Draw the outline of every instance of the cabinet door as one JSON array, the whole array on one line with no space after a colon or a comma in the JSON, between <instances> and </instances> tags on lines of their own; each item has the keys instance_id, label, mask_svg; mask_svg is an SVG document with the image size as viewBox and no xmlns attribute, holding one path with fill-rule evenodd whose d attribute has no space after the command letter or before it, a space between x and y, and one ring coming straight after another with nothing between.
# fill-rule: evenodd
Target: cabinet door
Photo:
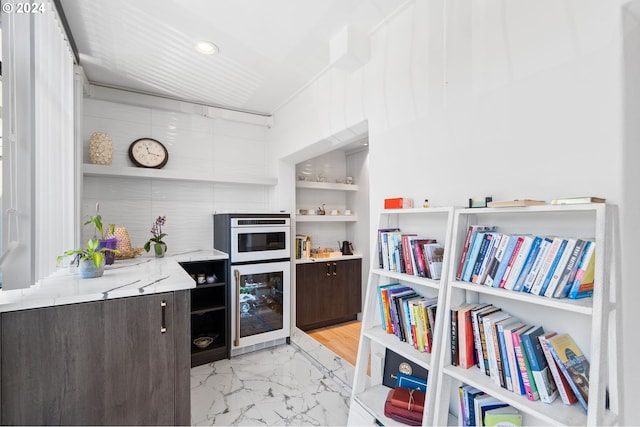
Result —
<instances>
[{"instance_id":1,"label":"cabinet door","mask_svg":"<svg viewBox=\"0 0 640 427\"><path fill-rule=\"evenodd\" d=\"M176 379L174 345L175 326L173 295L169 293L141 297L127 298L106 301L104 310L105 332L104 340L106 345L105 370L108 375L105 382L105 399L109 423L120 425L161 425L174 424L175 388Z\"/></svg>"},{"instance_id":2,"label":"cabinet door","mask_svg":"<svg viewBox=\"0 0 640 427\"><path fill-rule=\"evenodd\" d=\"M308 325L324 320L328 316L324 302L326 297L328 279L327 272L330 273L325 263L310 263L297 265L296 282L296 322L298 327L303 328Z\"/></svg>"},{"instance_id":3,"label":"cabinet door","mask_svg":"<svg viewBox=\"0 0 640 427\"><path fill-rule=\"evenodd\" d=\"M106 424L107 419L104 396L105 363L106 343L105 339L104 304L96 302L4 313L2 317L2 423L6 425L47 425Z\"/></svg>"},{"instance_id":4,"label":"cabinet door","mask_svg":"<svg viewBox=\"0 0 640 427\"><path fill-rule=\"evenodd\" d=\"M174 314L173 293L161 294L6 313L2 314L2 371L1 376L2 424L37 425L149 424L154 425L176 424L176 411L184 412L183 403L190 401L189 396L184 396L184 364L188 373L188 324ZM175 353L179 342L187 351L177 361ZM179 328L186 337L185 345L175 337ZM181 394L176 398L176 385ZM161 329L164 325L168 329L163 333ZM168 304L163 308L162 300ZM180 377L177 385L176 376Z\"/></svg>"},{"instance_id":5,"label":"cabinet door","mask_svg":"<svg viewBox=\"0 0 640 427\"><path fill-rule=\"evenodd\" d=\"M361 311L361 294L362 284L361 259L352 259L354 260L337 261L335 267L334 286L336 295L339 295L343 302L335 306L338 310L334 313L336 318L351 316L355 315Z\"/></svg>"}]
</instances>

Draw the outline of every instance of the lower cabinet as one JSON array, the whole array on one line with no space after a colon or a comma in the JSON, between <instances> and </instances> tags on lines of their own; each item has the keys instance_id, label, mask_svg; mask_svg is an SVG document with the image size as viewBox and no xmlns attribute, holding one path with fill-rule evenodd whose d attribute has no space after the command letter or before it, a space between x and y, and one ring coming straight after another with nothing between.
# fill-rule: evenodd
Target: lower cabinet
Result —
<instances>
[{"instance_id":1,"label":"lower cabinet","mask_svg":"<svg viewBox=\"0 0 640 427\"><path fill-rule=\"evenodd\" d=\"M315 262L297 264L296 279L296 319L297 327L305 331L356 319L357 315L361 310L361 292L362 284L361 259L350 259L352 260L325 261L319 260Z\"/></svg>"},{"instance_id":2,"label":"lower cabinet","mask_svg":"<svg viewBox=\"0 0 640 427\"><path fill-rule=\"evenodd\" d=\"M190 425L190 290L150 295L2 313L0 317L1 416L0 422L5 425Z\"/></svg>"}]
</instances>

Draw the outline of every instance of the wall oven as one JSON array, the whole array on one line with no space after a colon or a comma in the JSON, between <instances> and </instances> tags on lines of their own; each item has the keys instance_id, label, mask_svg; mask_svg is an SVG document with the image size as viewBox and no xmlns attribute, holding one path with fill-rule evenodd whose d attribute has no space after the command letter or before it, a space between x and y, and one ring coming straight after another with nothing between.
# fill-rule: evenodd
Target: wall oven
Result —
<instances>
[{"instance_id":1,"label":"wall oven","mask_svg":"<svg viewBox=\"0 0 640 427\"><path fill-rule=\"evenodd\" d=\"M290 215L278 213L249 214L245 213L214 214L214 248L229 253L229 263L231 320L232 356L286 342L290 334L290 292L291 270L290 247Z\"/></svg>"}]
</instances>

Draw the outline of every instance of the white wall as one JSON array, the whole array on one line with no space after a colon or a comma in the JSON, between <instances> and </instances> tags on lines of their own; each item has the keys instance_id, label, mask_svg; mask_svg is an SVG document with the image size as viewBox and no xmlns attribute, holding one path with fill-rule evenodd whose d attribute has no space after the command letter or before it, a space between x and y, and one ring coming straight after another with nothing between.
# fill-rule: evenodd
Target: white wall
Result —
<instances>
[{"instance_id":1,"label":"white wall","mask_svg":"<svg viewBox=\"0 0 640 427\"><path fill-rule=\"evenodd\" d=\"M185 104L176 104L173 109L147 106L149 96L138 96L129 93L119 102L89 98L85 99L83 128L84 162L89 164L88 143L91 133L98 131L108 132L114 142L114 156L112 167L132 167L128 154L129 144L138 138L149 137L159 140L167 147L170 154L169 161L163 171L186 171L205 174L212 168L216 175L231 180L238 178L259 178L268 176L266 137L267 127L263 125L207 117L195 112L184 112ZM150 236L151 225L157 216L164 215L167 220L164 230L169 235L165 240L171 252L213 247L213 226L212 215L214 211L252 211L275 210L272 200L273 187L265 185L256 185L166 180L147 178L98 177L87 176L84 178L82 211L83 219L93 214L96 202L100 202L100 211L104 222L127 227L134 247L142 247ZM87 225L83 230L83 240L88 239L94 231ZM168 104L167 100L157 99L158 105ZM139 105L131 105L132 100Z\"/></svg>"},{"instance_id":2,"label":"white wall","mask_svg":"<svg viewBox=\"0 0 640 427\"><path fill-rule=\"evenodd\" d=\"M637 153L637 125L623 138L623 125L638 115L628 113L628 107L638 109L637 73L639 56L632 48L638 46L638 1L606 0L530 0L515 2L495 0L410 1L406 7L371 35L372 57L368 65L350 74L332 68L275 114L270 136L277 158L285 158L356 123L368 120L371 216L374 225L384 197L411 196L417 203L428 197L432 205L464 206L469 196L492 195L497 200L520 198L550 199L569 196L596 195L620 206L624 227L632 227L631 205L627 199L633 195L625 180L638 177L631 169L636 162L623 156ZM639 371L633 357L639 351L634 326L635 316L631 309L623 311L625 348L619 347L624 372L627 419L631 420L633 385L639 384ZM623 260L622 300L628 308L640 296L632 277L633 260L627 253ZM622 94L623 85L635 88L634 99ZM626 35L627 57L622 61L623 29Z\"/></svg>"}]
</instances>

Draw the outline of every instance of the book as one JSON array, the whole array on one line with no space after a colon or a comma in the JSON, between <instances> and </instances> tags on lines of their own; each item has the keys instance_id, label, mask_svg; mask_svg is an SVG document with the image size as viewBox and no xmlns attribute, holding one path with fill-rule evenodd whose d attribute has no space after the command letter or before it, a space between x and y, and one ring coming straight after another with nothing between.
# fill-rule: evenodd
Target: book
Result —
<instances>
[{"instance_id":1,"label":"book","mask_svg":"<svg viewBox=\"0 0 640 427\"><path fill-rule=\"evenodd\" d=\"M564 253L568 244L569 244L569 239L560 239L561 241L557 251L547 271L546 272L546 276L543 281L541 287L536 294L544 297L546 290L555 276L556 276L555 272L560 262L563 258Z\"/></svg>"},{"instance_id":2,"label":"book","mask_svg":"<svg viewBox=\"0 0 640 427\"><path fill-rule=\"evenodd\" d=\"M509 317L501 321L500 321L495 324L495 331L497 339L497 345L496 354L500 356L497 361L500 382L500 386L509 390L509 391L513 391L513 385L510 366L507 353L506 343L504 335L504 329L512 326L513 325L521 323L516 317Z\"/></svg>"},{"instance_id":3,"label":"book","mask_svg":"<svg viewBox=\"0 0 640 427\"><path fill-rule=\"evenodd\" d=\"M567 380L561 372L557 362L551 353L548 339L556 335L556 332L547 332L547 333L538 337L544 355L562 401L566 405L571 405L577 401L577 399Z\"/></svg>"},{"instance_id":4,"label":"book","mask_svg":"<svg viewBox=\"0 0 640 427\"><path fill-rule=\"evenodd\" d=\"M469 282L471 281L473 272L475 268L476 261L478 258L485 236L489 232L479 231L475 235L469 250L465 264L461 281Z\"/></svg>"},{"instance_id":5,"label":"book","mask_svg":"<svg viewBox=\"0 0 640 427\"><path fill-rule=\"evenodd\" d=\"M570 386L586 414L588 407L589 381L589 363L585 356L569 334L556 335L548 339L549 348L560 369Z\"/></svg>"},{"instance_id":6,"label":"book","mask_svg":"<svg viewBox=\"0 0 640 427\"><path fill-rule=\"evenodd\" d=\"M500 321L512 316L506 312L500 311L483 317L482 321L485 332L486 354L488 359L489 375L496 384L500 385L498 362L500 358L499 352L495 350L499 348L495 331L495 324Z\"/></svg>"},{"instance_id":7,"label":"book","mask_svg":"<svg viewBox=\"0 0 640 427\"><path fill-rule=\"evenodd\" d=\"M545 282L550 269L552 265L561 246L564 248L563 242L564 240L558 237L554 237L545 257L545 258L538 274L529 292L535 295L539 295L542 288Z\"/></svg>"},{"instance_id":8,"label":"book","mask_svg":"<svg viewBox=\"0 0 640 427\"><path fill-rule=\"evenodd\" d=\"M484 233L484 235L472 272L470 280L473 283L478 283L482 269L485 268L489 258L489 254L494 243L495 233L487 232L489 233Z\"/></svg>"},{"instance_id":9,"label":"book","mask_svg":"<svg viewBox=\"0 0 640 427\"><path fill-rule=\"evenodd\" d=\"M511 236L507 234L501 234L500 240L496 248L494 253L493 258L488 265L486 275L482 284L489 286L493 286L496 277L500 267L500 264L503 258L509 244L511 240Z\"/></svg>"},{"instance_id":10,"label":"book","mask_svg":"<svg viewBox=\"0 0 640 427\"><path fill-rule=\"evenodd\" d=\"M493 312L501 310L491 304L485 303L479 305L471 311L473 333L474 347L475 351L474 358L476 366L480 368L480 363L483 359L483 355L481 342L480 331L478 325L478 316L483 313Z\"/></svg>"},{"instance_id":11,"label":"book","mask_svg":"<svg viewBox=\"0 0 640 427\"><path fill-rule=\"evenodd\" d=\"M519 322L505 328L503 330L508 362L511 374L512 387L512 391L523 396L526 393L516 356L512 337L513 333L520 330L525 330L530 328L530 325L520 322Z\"/></svg>"},{"instance_id":12,"label":"book","mask_svg":"<svg viewBox=\"0 0 640 427\"><path fill-rule=\"evenodd\" d=\"M574 281L568 293L568 298L573 299L584 298L592 296L594 284L595 262L595 242L588 241L577 269Z\"/></svg>"},{"instance_id":13,"label":"book","mask_svg":"<svg viewBox=\"0 0 640 427\"><path fill-rule=\"evenodd\" d=\"M534 236L529 253L524 263L518 278L513 288L514 291L528 292L531 284L534 280L540 265L541 252L545 251L547 244L547 239L538 236Z\"/></svg>"},{"instance_id":14,"label":"book","mask_svg":"<svg viewBox=\"0 0 640 427\"><path fill-rule=\"evenodd\" d=\"M477 397L485 395L483 391L469 385L464 385L459 387L460 398L461 416L460 418L463 426L475 426L475 410L474 401Z\"/></svg>"},{"instance_id":15,"label":"book","mask_svg":"<svg viewBox=\"0 0 640 427\"><path fill-rule=\"evenodd\" d=\"M425 350L427 353L431 353L433 339L433 335L436 327L435 321L437 308L437 297L436 302L432 303L425 302L424 306L425 306L426 317L428 324L428 332L425 338Z\"/></svg>"},{"instance_id":16,"label":"book","mask_svg":"<svg viewBox=\"0 0 640 427\"><path fill-rule=\"evenodd\" d=\"M501 233L494 232L493 235L491 244L488 248L480 269L478 273L478 277L475 283L480 284L485 284L488 274L491 269L495 269L494 266L496 263L495 255L498 250L503 239L508 237Z\"/></svg>"},{"instance_id":17,"label":"book","mask_svg":"<svg viewBox=\"0 0 640 427\"><path fill-rule=\"evenodd\" d=\"M426 278L429 277L429 271L426 262L423 248L424 244L436 243L436 239L416 238L411 238L409 239L413 252L417 272L417 276Z\"/></svg>"},{"instance_id":18,"label":"book","mask_svg":"<svg viewBox=\"0 0 640 427\"><path fill-rule=\"evenodd\" d=\"M580 258L585 246L587 239L578 239L569 260L562 273L555 291L551 296L554 298L566 298L570 290L574 280Z\"/></svg>"},{"instance_id":19,"label":"book","mask_svg":"<svg viewBox=\"0 0 640 427\"><path fill-rule=\"evenodd\" d=\"M491 338L487 336L486 332L484 319L488 317L502 312L502 309L496 307L496 310L489 310L485 312L478 314L478 325L480 340L481 351L479 355L479 361L480 369L486 374L484 375L490 376L489 358L488 350L489 346L488 344L493 342L487 340Z\"/></svg>"},{"instance_id":20,"label":"book","mask_svg":"<svg viewBox=\"0 0 640 427\"><path fill-rule=\"evenodd\" d=\"M452 307L450 310L450 351L451 365L458 366L459 362L459 354L458 319L458 313L459 307Z\"/></svg>"},{"instance_id":21,"label":"book","mask_svg":"<svg viewBox=\"0 0 640 427\"><path fill-rule=\"evenodd\" d=\"M546 403L551 403L557 398L558 394L557 387L553 379L539 341L538 337L544 334L544 330L542 326L538 326L528 330L521 335L521 342L524 346L530 366L533 378L539 393L540 400Z\"/></svg>"},{"instance_id":22,"label":"book","mask_svg":"<svg viewBox=\"0 0 640 427\"><path fill-rule=\"evenodd\" d=\"M392 311L390 295L393 291L400 291L413 290L409 287L396 282L396 284L385 285L380 288L382 302L385 319L386 332L390 334L394 333L394 324L392 318Z\"/></svg>"},{"instance_id":23,"label":"book","mask_svg":"<svg viewBox=\"0 0 640 427\"><path fill-rule=\"evenodd\" d=\"M554 205L578 204L591 203L605 203L606 199L597 197L589 196L591 197L581 197L563 198L555 199L551 200L551 204Z\"/></svg>"},{"instance_id":24,"label":"book","mask_svg":"<svg viewBox=\"0 0 640 427\"><path fill-rule=\"evenodd\" d=\"M502 263L506 262L504 269L501 274L500 283L496 287L494 281L494 287L504 288L513 268L513 265L524 242L524 236L512 236L510 240L513 240L513 247L509 255L505 254L502 262L500 268L495 276L500 275L502 267ZM507 251L510 249L507 247Z\"/></svg>"},{"instance_id":25,"label":"book","mask_svg":"<svg viewBox=\"0 0 640 427\"><path fill-rule=\"evenodd\" d=\"M444 253L444 245L437 243L428 243L423 245L423 249L427 264L429 273L429 278L434 280L438 280L441 278L443 265Z\"/></svg>"},{"instance_id":26,"label":"book","mask_svg":"<svg viewBox=\"0 0 640 427\"><path fill-rule=\"evenodd\" d=\"M456 280L461 280L466 260L467 260L468 251L471 244L475 235L479 231L492 231L496 228L494 226L476 225L469 225L468 227L464 245L459 259L458 266L456 272Z\"/></svg>"},{"instance_id":27,"label":"book","mask_svg":"<svg viewBox=\"0 0 640 427\"><path fill-rule=\"evenodd\" d=\"M548 297L552 296L560 282L561 276L567 265L575 247L577 240L576 238L568 238L566 245L560 258L555 268L551 278L546 288L541 291L541 295Z\"/></svg>"},{"instance_id":28,"label":"book","mask_svg":"<svg viewBox=\"0 0 640 427\"><path fill-rule=\"evenodd\" d=\"M487 203L487 207L521 207L539 205L544 205L546 202L542 200L522 199L516 200L492 201Z\"/></svg>"},{"instance_id":29,"label":"book","mask_svg":"<svg viewBox=\"0 0 640 427\"><path fill-rule=\"evenodd\" d=\"M479 306L478 304L471 303L460 306L457 312L458 318L458 358L459 366L467 369L475 365L474 350L474 338L471 311Z\"/></svg>"},{"instance_id":30,"label":"book","mask_svg":"<svg viewBox=\"0 0 640 427\"><path fill-rule=\"evenodd\" d=\"M514 407L509 406L492 409L486 411L484 417L484 426L491 427L513 427L522 426L522 415Z\"/></svg>"},{"instance_id":31,"label":"book","mask_svg":"<svg viewBox=\"0 0 640 427\"><path fill-rule=\"evenodd\" d=\"M539 399L539 394L535 383L533 380L529 363L521 341L521 335L529 329L522 329L512 333L512 337L516 358L524 386L527 399L534 401Z\"/></svg>"},{"instance_id":32,"label":"book","mask_svg":"<svg viewBox=\"0 0 640 427\"><path fill-rule=\"evenodd\" d=\"M513 290L523 266L529 253L535 237L528 235L524 235L522 244L513 263L511 271L505 283L504 289Z\"/></svg>"},{"instance_id":33,"label":"book","mask_svg":"<svg viewBox=\"0 0 640 427\"><path fill-rule=\"evenodd\" d=\"M507 243L494 276L492 278L492 287L500 287L503 278L507 269L510 260L512 255L518 244L522 242L521 237L516 235L510 235Z\"/></svg>"},{"instance_id":34,"label":"book","mask_svg":"<svg viewBox=\"0 0 640 427\"><path fill-rule=\"evenodd\" d=\"M492 396L488 395L477 396L474 400L474 410L476 419L475 420L475 426L484 426L484 416L485 412L489 410L508 406L507 404Z\"/></svg>"},{"instance_id":35,"label":"book","mask_svg":"<svg viewBox=\"0 0 640 427\"><path fill-rule=\"evenodd\" d=\"M379 285L377 289L377 294L380 311L381 317L381 323L382 329L386 331L388 322L387 318L388 304L388 289L397 286L402 286L398 283L389 284Z\"/></svg>"},{"instance_id":36,"label":"book","mask_svg":"<svg viewBox=\"0 0 640 427\"><path fill-rule=\"evenodd\" d=\"M411 275L415 275L414 268L415 262L412 256L411 250L411 246L409 242L409 237L417 236L416 234L404 233L401 236L402 247L402 251L405 269L405 273Z\"/></svg>"}]
</instances>

